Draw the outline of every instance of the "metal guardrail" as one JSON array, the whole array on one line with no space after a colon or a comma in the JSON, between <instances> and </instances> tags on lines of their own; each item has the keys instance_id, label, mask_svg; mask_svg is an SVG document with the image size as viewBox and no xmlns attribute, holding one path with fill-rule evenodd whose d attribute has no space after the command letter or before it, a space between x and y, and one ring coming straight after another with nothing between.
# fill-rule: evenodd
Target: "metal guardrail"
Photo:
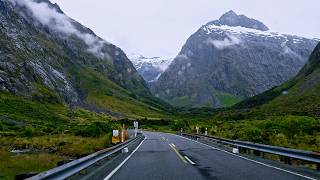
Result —
<instances>
[{"instance_id":1,"label":"metal guardrail","mask_svg":"<svg viewBox=\"0 0 320 180\"><path fill-rule=\"evenodd\" d=\"M118 152L132 144L137 141L143 138L143 134L140 134L135 138L127 141L127 142L119 144L110 148L103 150L97 152L82 158L75 160L71 162L44 172L26 179L27 180L35 180L56 179L65 179L72 176L85 169L101 160L102 160Z\"/></svg>"},{"instance_id":2,"label":"metal guardrail","mask_svg":"<svg viewBox=\"0 0 320 180\"><path fill-rule=\"evenodd\" d=\"M282 147L273 146L260 144L235 140L231 140L217 137L210 136L197 134L193 134L181 133L182 136L188 136L194 138L206 138L212 141L212 140L218 143L226 144L237 148L249 149L252 150L265 153L268 153L285 157L292 158L300 160L308 161L308 162L317 164L317 165L319 169L320 161L320 153L316 152L299 150L286 148Z\"/></svg>"}]
</instances>

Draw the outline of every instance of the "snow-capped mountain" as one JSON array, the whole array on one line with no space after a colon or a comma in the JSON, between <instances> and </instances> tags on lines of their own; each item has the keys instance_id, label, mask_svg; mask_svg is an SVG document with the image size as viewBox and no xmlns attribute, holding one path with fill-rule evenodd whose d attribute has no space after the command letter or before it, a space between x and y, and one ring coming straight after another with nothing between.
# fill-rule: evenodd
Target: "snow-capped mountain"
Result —
<instances>
[{"instance_id":1,"label":"snow-capped mountain","mask_svg":"<svg viewBox=\"0 0 320 180\"><path fill-rule=\"evenodd\" d=\"M144 79L149 83L153 83L157 81L160 76L168 67L171 63L173 59L173 57L154 57L148 58L141 55L132 55L128 57L132 62L137 70Z\"/></svg>"},{"instance_id":2,"label":"snow-capped mountain","mask_svg":"<svg viewBox=\"0 0 320 180\"><path fill-rule=\"evenodd\" d=\"M154 94L175 105L197 107L202 106L219 107L232 105L242 99L258 94L282 83L295 76L307 61L318 40L306 38L274 32L261 22L257 20L249 18L243 15L237 15L234 11L230 11L222 15L220 19L210 22L203 26L189 38L179 54L173 61L170 66L160 77L156 83L151 87Z\"/></svg>"}]
</instances>

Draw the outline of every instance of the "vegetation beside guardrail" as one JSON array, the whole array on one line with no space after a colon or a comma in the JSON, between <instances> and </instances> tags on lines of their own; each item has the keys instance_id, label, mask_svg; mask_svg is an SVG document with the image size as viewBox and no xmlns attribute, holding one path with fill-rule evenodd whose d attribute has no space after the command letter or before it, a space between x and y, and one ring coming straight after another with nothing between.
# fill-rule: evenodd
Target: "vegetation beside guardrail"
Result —
<instances>
[{"instance_id":1,"label":"vegetation beside guardrail","mask_svg":"<svg viewBox=\"0 0 320 180\"><path fill-rule=\"evenodd\" d=\"M116 153L121 151L125 148L138 141L142 140L145 137L141 134L140 134L135 138L131 139L124 143L119 144L110 148L99 151L95 153L82 158L52 169L29 178L27 179L29 180L50 179L65 179L78 173L85 169L102 160Z\"/></svg>"}]
</instances>

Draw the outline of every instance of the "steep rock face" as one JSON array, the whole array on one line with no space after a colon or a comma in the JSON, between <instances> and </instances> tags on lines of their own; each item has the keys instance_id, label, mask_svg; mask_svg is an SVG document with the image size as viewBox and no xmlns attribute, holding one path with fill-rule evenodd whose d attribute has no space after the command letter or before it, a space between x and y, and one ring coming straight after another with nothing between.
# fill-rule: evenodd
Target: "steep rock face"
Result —
<instances>
[{"instance_id":1,"label":"steep rock face","mask_svg":"<svg viewBox=\"0 0 320 180\"><path fill-rule=\"evenodd\" d=\"M236 105L235 108L246 109L259 107L259 111L267 113L277 114L284 115L290 114L310 116L320 116L320 95L319 97L320 89L320 42L311 55L308 62L301 70L298 75L293 78L289 81L279 86L253 97L246 100Z\"/></svg>"},{"instance_id":2,"label":"steep rock face","mask_svg":"<svg viewBox=\"0 0 320 180\"><path fill-rule=\"evenodd\" d=\"M139 73L145 80L147 82L150 84L155 83L163 72L166 70L171 63L173 59L174 58L166 57L153 57L149 58L139 55L134 55L130 57L129 57L135 67Z\"/></svg>"},{"instance_id":3,"label":"steep rock face","mask_svg":"<svg viewBox=\"0 0 320 180\"><path fill-rule=\"evenodd\" d=\"M88 94L99 91L99 87L93 85L102 81L110 84L110 92L104 93L115 93L120 90L127 94L144 95L151 95L144 80L137 72L122 50L98 37L92 31L65 15L61 10L58 5L50 3L48 0L1 0L0 6L0 91L8 92L25 96L45 96L51 93L58 96L59 100L64 102L77 104L85 100Z\"/></svg>"},{"instance_id":4,"label":"steep rock face","mask_svg":"<svg viewBox=\"0 0 320 180\"><path fill-rule=\"evenodd\" d=\"M318 41L295 36L272 32L262 23L256 20L248 18L242 15L237 15L232 11L223 15L219 20L213 21L203 26L189 38L179 54L174 60L170 66L161 76L157 82L152 88L154 94L175 105L197 107L206 106L215 107L230 106L244 98L250 97L260 93L282 83L295 76L307 61L308 57L316 45Z\"/></svg>"}]
</instances>

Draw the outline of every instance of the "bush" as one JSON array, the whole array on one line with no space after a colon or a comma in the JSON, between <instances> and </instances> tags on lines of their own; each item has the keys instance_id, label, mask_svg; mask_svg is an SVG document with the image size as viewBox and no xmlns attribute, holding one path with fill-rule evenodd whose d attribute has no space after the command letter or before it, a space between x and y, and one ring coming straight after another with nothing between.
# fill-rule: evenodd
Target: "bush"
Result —
<instances>
[{"instance_id":1,"label":"bush","mask_svg":"<svg viewBox=\"0 0 320 180\"><path fill-rule=\"evenodd\" d=\"M262 141L262 133L260 129L256 127L252 127L254 126L250 127L247 129L245 129L245 134L244 132L245 136L245 140L250 141L256 143L262 143L263 139Z\"/></svg>"},{"instance_id":2,"label":"bush","mask_svg":"<svg viewBox=\"0 0 320 180\"><path fill-rule=\"evenodd\" d=\"M23 136L26 137L33 137L41 134L35 130L35 129L31 127L27 127L23 132Z\"/></svg>"},{"instance_id":3,"label":"bush","mask_svg":"<svg viewBox=\"0 0 320 180\"><path fill-rule=\"evenodd\" d=\"M76 136L91 137L100 137L101 135L110 133L112 130L111 126L107 123L103 122L93 122L93 123L89 125L85 125L77 126L74 131Z\"/></svg>"},{"instance_id":4,"label":"bush","mask_svg":"<svg viewBox=\"0 0 320 180\"><path fill-rule=\"evenodd\" d=\"M5 128L1 121L0 122L0 131L4 131L5 129Z\"/></svg>"},{"instance_id":5,"label":"bush","mask_svg":"<svg viewBox=\"0 0 320 180\"><path fill-rule=\"evenodd\" d=\"M172 126L172 130L176 131L180 131L181 128L185 129L186 126L187 128L187 124L185 120L178 120L174 121L174 122Z\"/></svg>"}]
</instances>

